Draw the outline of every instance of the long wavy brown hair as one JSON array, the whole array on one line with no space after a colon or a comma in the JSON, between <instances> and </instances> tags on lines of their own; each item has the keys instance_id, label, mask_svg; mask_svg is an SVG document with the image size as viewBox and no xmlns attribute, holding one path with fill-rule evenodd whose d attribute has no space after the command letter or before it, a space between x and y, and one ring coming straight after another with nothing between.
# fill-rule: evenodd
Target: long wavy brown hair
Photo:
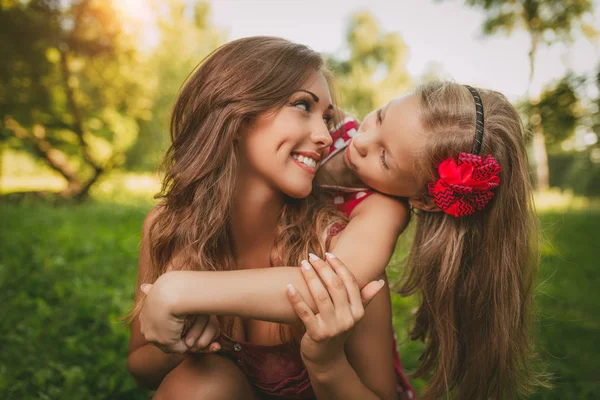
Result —
<instances>
[{"instance_id":1,"label":"long wavy brown hair","mask_svg":"<svg viewBox=\"0 0 600 400\"><path fill-rule=\"evenodd\" d=\"M150 230L151 255L152 265L144 282L153 282L169 269L209 270L216 271L235 269L235 248L231 233L233 198L235 192L239 153L238 140L244 128L250 126L258 116L283 106L308 78L317 72L324 72L332 89L330 76L320 55L306 46L273 37L251 37L233 41L220 47L205 59L184 84L175 103L170 128L172 143L166 154L163 164L165 174L161 191L156 197L161 199L160 210ZM343 219L331 203L320 197L317 186L313 185L313 193L305 199L287 198L279 217L278 231L271 255L271 265L299 265L311 250L324 257L326 234L334 224L343 223ZM141 302L137 302L129 318L136 318L141 310Z\"/></svg>"},{"instance_id":2,"label":"long wavy brown hair","mask_svg":"<svg viewBox=\"0 0 600 400\"><path fill-rule=\"evenodd\" d=\"M534 279L539 261L536 216L533 203L522 122L515 108L502 94L488 90L478 89L483 103L485 119L482 155L492 154L501 165L500 186L494 190L495 195L483 211L459 219L442 212L418 212L415 238L407 260L407 267L400 291L404 295L419 293L421 298L410 339L424 339L425 346L421 364L414 376L432 375L423 399L438 399L450 394L459 399L513 398L528 393L534 382L541 383L530 366L533 353L530 326ZM415 168L422 184L421 200L431 202L426 183L437 181L437 166L448 157L456 158L459 152L470 152L474 144L476 115L473 97L465 86L450 82L432 82L415 89L420 99L420 121L427 132Z\"/></svg>"}]
</instances>

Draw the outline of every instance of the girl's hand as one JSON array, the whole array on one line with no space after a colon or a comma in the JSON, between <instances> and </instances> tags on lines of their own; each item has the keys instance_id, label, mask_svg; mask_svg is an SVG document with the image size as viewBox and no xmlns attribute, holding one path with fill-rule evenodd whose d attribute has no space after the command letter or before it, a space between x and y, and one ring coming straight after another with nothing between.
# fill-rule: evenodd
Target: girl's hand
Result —
<instances>
[{"instance_id":1,"label":"girl's hand","mask_svg":"<svg viewBox=\"0 0 600 400\"><path fill-rule=\"evenodd\" d=\"M370 282L361 291L355 278L340 260L327 252L328 264L313 254L310 254L310 263L303 261L301 269L311 293L317 305L318 313L314 314L310 307L306 304L301 294L294 289L292 285L288 285L288 298L297 314L305 325L306 331L301 341L301 354L306 366L315 366L321 369L345 357L344 345L352 330L364 315L364 309L384 285L384 280Z\"/></svg>"},{"instance_id":2,"label":"girl's hand","mask_svg":"<svg viewBox=\"0 0 600 400\"><path fill-rule=\"evenodd\" d=\"M177 316L172 314L169 309L171 298L169 294L175 289L173 280L166 273L156 281L155 285L149 284L142 285L141 289L146 296L139 319L141 332L146 340L154 344L166 353L207 352L220 350L220 344L212 342L220 333L219 323L215 316L196 316L191 326L184 336L185 324L185 316Z\"/></svg>"}]
</instances>

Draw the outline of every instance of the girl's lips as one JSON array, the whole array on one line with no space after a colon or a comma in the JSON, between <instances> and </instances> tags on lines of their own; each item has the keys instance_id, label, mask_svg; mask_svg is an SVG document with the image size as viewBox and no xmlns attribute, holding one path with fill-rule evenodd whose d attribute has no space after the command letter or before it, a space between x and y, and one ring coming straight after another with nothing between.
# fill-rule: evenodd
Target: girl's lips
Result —
<instances>
[{"instance_id":1,"label":"girl's lips","mask_svg":"<svg viewBox=\"0 0 600 400\"><path fill-rule=\"evenodd\" d=\"M350 148L352 144L352 141L350 141L350 142L347 146L345 152L345 156L347 163L348 167L349 165L351 169L356 169L356 167L352 162L350 154Z\"/></svg>"}]
</instances>

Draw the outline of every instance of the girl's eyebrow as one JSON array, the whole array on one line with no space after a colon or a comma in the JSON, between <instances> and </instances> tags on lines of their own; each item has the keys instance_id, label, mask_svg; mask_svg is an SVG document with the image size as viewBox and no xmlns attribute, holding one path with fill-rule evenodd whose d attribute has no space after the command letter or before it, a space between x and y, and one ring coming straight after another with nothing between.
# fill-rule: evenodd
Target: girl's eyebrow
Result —
<instances>
[{"instance_id":1,"label":"girl's eyebrow","mask_svg":"<svg viewBox=\"0 0 600 400\"><path fill-rule=\"evenodd\" d=\"M388 102L381 110L380 116L381 118L381 124L385 118L385 115L389 106L390 103Z\"/></svg>"},{"instance_id":2,"label":"girl's eyebrow","mask_svg":"<svg viewBox=\"0 0 600 400\"><path fill-rule=\"evenodd\" d=\"M311 96L315 103L318 103L320 99L319 98L317 95L310 91L304 89L300 89L296 92L303 92L307 93ZM334 108L332 104L329 104L328 108L327 109L329 110Z\"/></svg>"}]
</instances>

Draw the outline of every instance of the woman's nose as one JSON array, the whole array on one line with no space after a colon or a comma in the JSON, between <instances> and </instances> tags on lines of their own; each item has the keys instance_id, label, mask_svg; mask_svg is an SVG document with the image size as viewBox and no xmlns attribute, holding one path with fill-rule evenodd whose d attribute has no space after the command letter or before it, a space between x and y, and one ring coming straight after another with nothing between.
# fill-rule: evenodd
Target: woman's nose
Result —
<instances>
[{"instance_id":1,"label":"woman's nose","mask_svg":"<svg viewBox=\"0 0 600 400\"><path fill-rule=\"evenodd\" d=\"M319 124L321 125L316 127L313 131L312 138L313 142L317 144L321 148L327 147L331 146L332 142L331 135L328 128L326 124Z\"/></svg>"}]
</instances>

